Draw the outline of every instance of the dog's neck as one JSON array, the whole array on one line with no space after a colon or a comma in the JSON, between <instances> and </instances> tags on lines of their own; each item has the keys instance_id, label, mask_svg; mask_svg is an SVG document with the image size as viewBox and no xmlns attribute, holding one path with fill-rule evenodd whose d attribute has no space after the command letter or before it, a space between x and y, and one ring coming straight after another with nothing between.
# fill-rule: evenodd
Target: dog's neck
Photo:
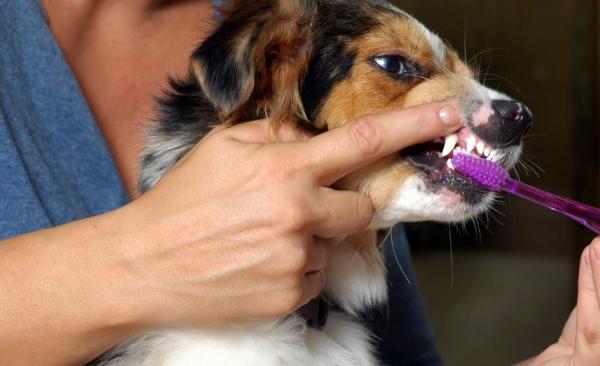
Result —
<instances>
[{"instance_id":1,"label":"dog's neck","mask_svg":"<svg viewBox=\"0 0 600 366\"><path fill-rule=\"evenodd\" d=\"M343 308L350 313L357 314L373 306L383 303L387 298L387 288L385 264L377 240L377 232L372 229L349 236L332 249L327 271L328 279L325 289L326 295Z\"/></svg>"}]
</instances>

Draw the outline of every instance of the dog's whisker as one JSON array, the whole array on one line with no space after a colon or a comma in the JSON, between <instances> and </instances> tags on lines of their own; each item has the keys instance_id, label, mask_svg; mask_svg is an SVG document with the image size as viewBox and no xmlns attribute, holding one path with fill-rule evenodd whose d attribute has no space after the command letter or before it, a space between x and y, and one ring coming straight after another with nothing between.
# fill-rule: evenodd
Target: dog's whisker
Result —
<instances>
[{"instance_id":1,"label":"dog's whisker","mask_svg":"<svg viewBox=\"0 0 600 366\"><path fill-rule=\"evenodd\" d=\"M467 61L468 66L469 65L476 60L482 56L488 53L498 51L505 51L509 50L508 48L500 47L497 47L493 48L489 48L479 52L479 53L476 54Z\"/></svg>"},{"instance_id":2,"label":"dog's whisker","mask_svg":"<svg viewBox=\"0 0 600 366\"><path fill-rule=\"evenodd\" d=\"M378 249L382 249L385 244L385 243L390 236L393 229L393 226L389 228L386 235L384 237L380 242L378 246Z\"/></svg>"},{"instance_id":3,"label":"dog's whisker","mask_svg":"<svg viewBox=\"0 0 600 366\"><path fill-rule=\"evenodd\" d=\"M405 74L406 76L413 77L423 80L430 81L431 79L431 78L420 75L414 74Z\"/></svg>"},{"instance_id":4,"label":"dog's whisker","mask_svg":"<svg viewBox=\"0 0 600 366\"><path fill-rule=\"evenodd\" d=\"M367 243L369 241L369 237L367 236L365 236L361 241L354 252L352 257L348 266L348 268L351 268L354 264L357 259L360 255L361 251Z\"/></svg>"},{"instance_id":5,"label":"dog's whisker","mask_svg":"<svg viewBox=\"0 0 600 366\"><path fill-rule=\"evenodd\" d=\"M508 78L494 73L490 73L489 70L485 73L487 79L490 80L495 80L492 78L496 78L502 81L504 81L508 83L513 87L514 87L517 92L522 95L523 94L521 90L515 82ZM491 75L492 79L489 78Z\"/></svg>"},{"instance_id":6,"label":"dog's whisker","mask_svg":"<svg viewBox=\"0 0 600 366\"><path fill-rule=\"evenodd\" d=\"M490 57L490 60L489 58L488 63L486 71L484 74L484 76L482 84L485 85L486 85L487 79L488 74L489 76L489 71L493 62L493 57Z\"/></svg>"},{"instance_id":7,"label":"dog's whisker","mask_svg":"<svg viewBox=\"0 0 600 366\"><path fill-rule=\"evenodd\" d=\"M536 162L534 161L536 158L535 156L528 154L523 154L519 162L529 167L534 173L538 178L542 175L546 174L545 170Z\"/></svg>"},{"instance_id":8,"label":"dog's whisker","mask_svg":"<svg viewBox=\"0 0 600 366\"><path fill-rule=\"evenodd\" d=\"M450 264L450 284L451 288L454 288L455 284L454 269L454 258L453 247L452 234L451 227L448 227L449 240L449 244Z\"/></svg>"},{"instance_id":9,"label":"dog's whisker","mask_svg":"<svg viewBox=\"0 0 600 366\"><path fill-rule=\"evenodd\" d=\"M465 18L464 28L464 32L463 45L464 56L463 61L467 64L468 64L467 47L467 22Z\"/></svg>"},{"instance_id":10,"label":"dog's whisker","mask_svg":"<svg viewBox=\"0 0 600 366\"><path fill-rule=\"evenodd\" d=\"M396 251L393 235L393 227L390 231L390 243L395 260L398 265L399 268L406 281L409 285L413 285L412 284L405 271L400 261Z\"/></svg>"}]
</instances>

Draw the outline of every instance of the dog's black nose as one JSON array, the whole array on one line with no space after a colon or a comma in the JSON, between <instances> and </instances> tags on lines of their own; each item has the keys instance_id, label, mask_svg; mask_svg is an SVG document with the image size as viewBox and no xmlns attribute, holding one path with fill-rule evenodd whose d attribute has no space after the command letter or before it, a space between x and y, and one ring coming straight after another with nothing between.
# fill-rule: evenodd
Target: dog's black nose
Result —
<instances>
[{"instance_id":1,"label":"dog's black nose","mask_svg":"<svg viewBox=\"0 0 600 366\"><path fill-rule=\"evenodd\" d=\"M521 103L515 101L501 100L496 100L492 102L492 108L500 117L509 122L513 122L518 123L529 126L533 120L532 115L528 108Z\"/></svg>"},{"instance_id":2,"label":"dog's black nose","mask_svg":"<svg viewBox=\"0 0 600 366\"><path fill-rule=\"evenodd\" d=\"M519 102L508 100L494 100L490 105L495 114L489 119L495 132L495 142L505 145L518 144L527 131L531 128L533 121L533 115L527 106Z\"/></svg>"}]
</instances>

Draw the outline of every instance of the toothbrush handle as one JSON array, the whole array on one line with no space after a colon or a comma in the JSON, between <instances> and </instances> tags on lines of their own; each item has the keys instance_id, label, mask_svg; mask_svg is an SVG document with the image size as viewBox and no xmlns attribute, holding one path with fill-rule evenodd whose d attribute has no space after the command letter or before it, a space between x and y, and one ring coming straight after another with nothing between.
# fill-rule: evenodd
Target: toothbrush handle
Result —
<instances>
[{"instance_id":1,"label":"toothbrush handle","mask_svg":"<svg viewBox=\"0 0 600 366\"><path fill-rule=\"evenodd\" d=\"M505 185L504 190L525 199L539 204L552 210L563 214L580 223L600 236L600 209L571 200L546 192L542 190L510 178L508 183Z\"/></svg>"}]
</instances>

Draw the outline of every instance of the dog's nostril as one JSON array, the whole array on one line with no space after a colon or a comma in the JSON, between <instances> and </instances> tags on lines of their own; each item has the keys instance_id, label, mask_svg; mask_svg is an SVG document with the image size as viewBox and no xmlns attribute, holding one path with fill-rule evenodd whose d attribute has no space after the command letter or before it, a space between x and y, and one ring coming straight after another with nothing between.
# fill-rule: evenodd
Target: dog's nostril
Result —
<instances>
[{"instance_id":1,"label":"dog's nostril","mask_svg":"<svg viewBox=\"0 0 600 366\"><path fill-rule=\"evenodd\" d=\"M524 104L510 100L493 100L491 103L491 108L493 112L488 121L490 123L482 125L479 129L473 130L486 141L500 145L506 146L520 143L523 136L529 130L533 123L533 116L529 109Z\"/></svg>"},{"instance_id":2,"label":"dog's nostril","mask_svg":"<svg viewBox=\"0 0 600 366\"><path fill-rule=\"evenodd\" d=\"M521 103L513 101L505 100L496 100L492 102L492 109L503 119L507 121L517 122L521 122L525 124L529 124L532 120L532 116L527 107Z\"/></svg>"},{"instance_id":3,"label":"dog's nostril","mask_svg":"<svg viewBox=\"0 0 600 366\"><path fill-rule=\"evenodd\" d=\"M519 112L517 111L513 111L515 112L511 112L503 117L506 119L508 119L514 121L519 121L523 119L523 115Z\"/></svg>"}]
</instances>

